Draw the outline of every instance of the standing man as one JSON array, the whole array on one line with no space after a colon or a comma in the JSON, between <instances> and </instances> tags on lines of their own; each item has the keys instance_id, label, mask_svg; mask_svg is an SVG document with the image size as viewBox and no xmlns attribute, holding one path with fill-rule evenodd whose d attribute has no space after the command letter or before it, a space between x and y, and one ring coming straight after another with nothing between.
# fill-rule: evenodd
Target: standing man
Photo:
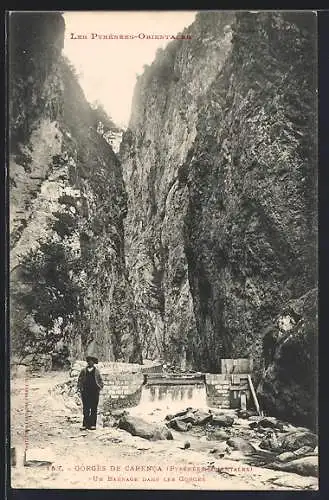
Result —
<instances>
[{"instance_id":1,"label":"standing man","mask_svg":"<svg viewBox=\"0 0 329 500\"><path fill-rule=\"evenodd\" d=\"M103 381L100 372L95 366L98 362L98 358L91 356L86 356L87 366L81 370L78 380L78 390L80 391L83 407L83 424L80 430L88 429L92 430L96 430L97 410L99 399L99 395L100 391L103 387Z\"/></svg>"}]
</instances>

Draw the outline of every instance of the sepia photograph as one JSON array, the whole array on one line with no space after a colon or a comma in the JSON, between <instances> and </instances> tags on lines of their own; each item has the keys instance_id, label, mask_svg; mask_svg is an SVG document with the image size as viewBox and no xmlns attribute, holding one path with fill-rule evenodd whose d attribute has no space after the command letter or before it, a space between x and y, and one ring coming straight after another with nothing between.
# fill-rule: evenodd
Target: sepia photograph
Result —
<instances>
[{"instance_id":1,"label":"sepia photograph","mask_svg":"<svg viewBox=\"0 0 329 500\"><path fill-rule=\"evenodd\" d=\"M78 11L10 11L7 18L9 267L10 486L14 489L273 491L319 490L318 417L318 203L317 12L288 10Z\"/></svg>"}]
</instances>

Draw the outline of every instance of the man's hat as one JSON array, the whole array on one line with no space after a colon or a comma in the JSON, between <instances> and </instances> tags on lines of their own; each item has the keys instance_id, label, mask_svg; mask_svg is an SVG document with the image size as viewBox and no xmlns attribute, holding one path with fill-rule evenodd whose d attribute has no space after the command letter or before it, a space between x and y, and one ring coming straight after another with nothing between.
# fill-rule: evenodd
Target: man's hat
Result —
<instances>
[{"instance_id":1,"label":"man's hat","mask_svg":"<svg viewBox=\"0 0 329 500\"><path fill-rule=\"evenodd\" d=\"M98 363L98 358L93 356L88 356L90 355L86 356L86 360L87 362L89 358L90 359L96 364Z\"/></svg>"}]
</instances>

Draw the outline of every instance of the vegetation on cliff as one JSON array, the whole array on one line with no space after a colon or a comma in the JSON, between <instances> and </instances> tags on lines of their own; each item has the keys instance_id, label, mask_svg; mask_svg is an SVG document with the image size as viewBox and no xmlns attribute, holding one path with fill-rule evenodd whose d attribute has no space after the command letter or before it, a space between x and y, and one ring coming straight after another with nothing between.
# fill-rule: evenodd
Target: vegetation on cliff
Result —
<instances>
[{"instance_id":1,"label":"vegetation on cliff","mask_svg":"<svg viewBox=\"0 0 329 500\"><path fill-rule=\"evenodd\" d=\"M9 26L11 32L10 63L10 133L11 158L10 175L12 180L11 197L11 269L11 338L14 356L30 353L50 352L57 340L64 339L70 346L72 356L82 356L88 343L95 340L100 359L140 360L139 344L134 323L134 313L125 271L123 233L123 221L126 211L126 198L120 165L110 146L97 130L100 120L106 130L114 124L101 108L92 109L86 100L72 66L61 54L64 34L64 21L59 13L33 15L29 13L11 14ZM28 151L28 169L24 163Z\"/></svg>"}]
</instances>

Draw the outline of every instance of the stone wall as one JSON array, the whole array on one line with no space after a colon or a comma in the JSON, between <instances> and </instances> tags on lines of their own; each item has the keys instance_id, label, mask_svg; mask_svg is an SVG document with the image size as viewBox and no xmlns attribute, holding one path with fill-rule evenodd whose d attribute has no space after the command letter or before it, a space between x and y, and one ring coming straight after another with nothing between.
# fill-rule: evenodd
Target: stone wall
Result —
<instances>
[{"instance_id":1,"label":"stone wall","mask_svg":"<svg viewBox=\"0 0 329 500\"><path fill-rule=\"evenodd\" d=\"M102 375L104 383L104 387L101 393L100 403L103 409L103 413L115 408L123 408L133 406L137 406L140 400L144 378L142 373L115 372L108 370L103 370Z\"/></svg>"},{"instance_id":2,"label":"stone wall","mask_svg":"<svg viewBox=\"0 0 329 500\"><path fill-rule=\"evenodd\" d=\"M163 366L162 364L151 364L147 365L143 365L142 368L143 373L147 374L150 373L161 373L164 371Z\"/></svg>"},{"instance_id":3,"label":"stone wall","mask_svg":"<svg viewBox=\"0 0 329 500\"><path fill-rule=\"evenodd\" d=\"M99 412L102 416L103 420L107 418L112 409L132 407L138 405L140 400L142 387L144 380L144 376L142 372L142 365L130 363L112 362L100 362L96 365L101 374L104 384L103 390L100 393ZM86 362L79 360L74 363L70 372L70 376L71 380L77 381L81 369L86 366Z\"/></svg>"},{"instance_id":4,"label":"stone wall","mask_svg":"<svg viewBox=\"0 0 329 500\"><path fill-rule=\"evenodd\" d=\"M210 374L205 374L207 398L208 405L212 407L225 408L231 408L235 401L238 401L242 392L246 393L247 404L250 404L251 396L248 383L247 374Z\"/></svg>"},{"instance_id":5,"label":"stone wall","mask_svg":"<svg viewBox=\"0 0 329 500\"><path fill-rule=\"evenodd\" d=\"M125 373L115 374L110 372L102 373L104 383L104 387L101 393L100 404L103 410L103 414L107 413L116 408L122 408L136 406L140 403L141 393L144 378L142 373Z\"/></svg>"},{"instance_id":6,"label":"stone wall","mask_svg":"<svg viewBox=\"0 0 329 500\"><path fill-rule=\"evenodd\" d=\"M144 366L136 363L112 362L99 362L96 366L100 371L102 375L106 373L113 373L117 374L124 373L141 373ZM80 370L86 366L86 360L76 360L72 365L70 373L70 377L78 377Z\"/></svg>"},{"instance_id":7,"label":"stone wall","mask_svg":"<svg viewBox=\"0 0 329 500\"><path fill-rule=\"evenodd\" d=\"M206 374L206 384L207 402L209 406L214 407L226 408L230 408L230 376L223 374Z\"/></svg>"}]
</instances>

